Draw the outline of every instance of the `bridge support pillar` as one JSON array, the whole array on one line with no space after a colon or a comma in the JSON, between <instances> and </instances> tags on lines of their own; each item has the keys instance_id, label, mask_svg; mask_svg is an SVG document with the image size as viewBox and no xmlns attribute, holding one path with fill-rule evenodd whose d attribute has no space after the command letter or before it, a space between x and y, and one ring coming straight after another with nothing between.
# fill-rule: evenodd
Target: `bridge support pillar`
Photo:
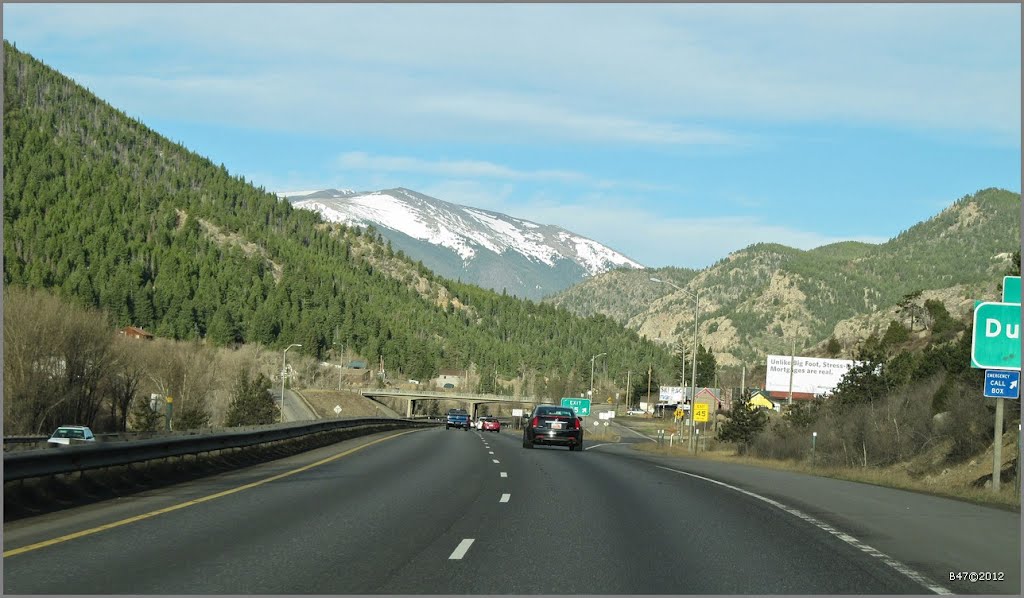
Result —
<instances>
[{"instance_id":1,"label":"bridge support pillar","mask_svg":"<svg viewBox=\"0 0 1024 598\"><path fill-rule=\"evenodd\" d=\"M411 418L413 414L413 405L414 401L413 399L409 399L407 403L407 409L406 416L407 418Z\"/></svg>"}]
</instances>

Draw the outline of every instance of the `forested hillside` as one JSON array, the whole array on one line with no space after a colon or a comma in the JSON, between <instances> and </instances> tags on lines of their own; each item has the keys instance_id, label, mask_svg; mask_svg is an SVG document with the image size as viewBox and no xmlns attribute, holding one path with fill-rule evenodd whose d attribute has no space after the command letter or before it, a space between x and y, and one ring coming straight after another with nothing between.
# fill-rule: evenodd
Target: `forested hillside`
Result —
<instances>
[{"instance_id":1,"label":"forested hillside","mask_svg":"<svg viewBox=\"0 0 1024 598\"><path fill-rule=\"evenodd\" d=\"M757 362L767 353L789 352L791 343L807 348L831 338L838 323L895 307L905 296L916 291L957 288L970 297L950 297L949 311L964 299L985 298L1010 266L1020 241L1020 194L998 189L986 189L956 201L939 215L909 228L886 243L875 245L852 242L839 243L804 251L779 244L759 243L736 252L704 270L685 277L684 289L700 293L700 336L721 358L721 363ZM602 313L617 319L649 338L675 339L686 335L693 325L693 297L635 275L628 293L623 292L623 273L615 272L599 275L550 299L556 304L582 314Z\"/></svg>"},{"instance_id":2,"label":"forested hillside","mask_svg":"<svg viewBox=\"0 0 1024 598\"><path fill-rule=\"evenodd\" d=\"M301 342L303 352L317 357L343 346L411 377L431 378L441 368L477 368L507 377L531 373L551 378L547 392L558 395L570 383L581 379L593 355L607 351L608 370L624 370L636 363L669 364L668 353L606 317L579 318L553 306L519 300L441 278L391 249L376 233L323 222L317 214L299 209L154 132L5 41L4 92L4 284L44 289L107 312L111 325L135 325L175 339L204 338L215 344L258 343L273 347Z\"/></svg>"}]
</instances>

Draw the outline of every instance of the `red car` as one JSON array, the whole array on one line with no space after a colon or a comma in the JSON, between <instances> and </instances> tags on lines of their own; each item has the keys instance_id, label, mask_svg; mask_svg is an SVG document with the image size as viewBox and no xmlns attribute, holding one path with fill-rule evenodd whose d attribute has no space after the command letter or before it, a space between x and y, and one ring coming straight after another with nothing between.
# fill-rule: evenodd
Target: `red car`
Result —
<instances>
[{"instance_id":1,"label":"red car","mask_svg":"<svg viewBox=\"0 0 1024 598\"><path fill-rule=\"evenodd\" d=\"M501 425L499 420L493 417L486 416L481 418L481 430L485 431L489 431L500 432Z\"/></svg>"}]
</instances>

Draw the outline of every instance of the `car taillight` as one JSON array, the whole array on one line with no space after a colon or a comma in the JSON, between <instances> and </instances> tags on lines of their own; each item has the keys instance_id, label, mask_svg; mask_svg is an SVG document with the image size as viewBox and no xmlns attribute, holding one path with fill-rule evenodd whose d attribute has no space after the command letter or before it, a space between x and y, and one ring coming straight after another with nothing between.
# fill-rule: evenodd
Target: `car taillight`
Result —
<instances>
[{"instance_id":1,"label":"car taillight","mask_svg":"<svg viewBox=\"0 0 1024 598\"><path fill-rule=\"evenodd\" d=\"M577 430L581 428L581 421L578 417L574 419L574 429L578 429Z\"/></svg>"},{"instance_id":2,"label":"car taillight","mask_svg":"<svg viewBox=\"0 0 1024 598\"><path fill-rule=\"evenodd\" d=\"M535 427L533 428L539 427L539 419L538 417L534 417L531 423L531 427Z\"/></svg>"}]
</instances>

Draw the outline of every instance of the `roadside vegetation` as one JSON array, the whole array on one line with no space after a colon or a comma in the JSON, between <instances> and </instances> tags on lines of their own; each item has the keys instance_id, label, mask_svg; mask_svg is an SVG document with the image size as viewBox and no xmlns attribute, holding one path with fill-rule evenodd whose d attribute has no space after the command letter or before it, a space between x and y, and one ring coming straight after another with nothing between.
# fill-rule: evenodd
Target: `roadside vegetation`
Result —
<instances>
[{"instance_id":1,"label":"roadside vegetation","mask_svg":"<svg viewBox=\"0 0 1024 598\"><path fill-rule=\"evenodd\" d=\"M279 353L269 353L256 346L222 350L196 341L177 341L166 339L143 340L117 335L103 312L75 304L46 292L7 286L3 294L4 360L4 435L44 435L62 424L90 425L96 432L149 431L166 430L168 409L163 397L172 397L171 423L174 430L192 429L255 422L246 405L274 372ZM236 405L234 419L225 420L231 405ZM149 406L153 394L158 396L155 410ZM256 420L267 419L265 406ZM246 376L248 385L238 384Z\"/></svg>"},{"instance_id":2,"label":"roadside vegetation","mask_svg":"<svg viewBox=\"0 0 1024 598\"><path fill-rule=\"evenodd\" d=\"M948 490L968 498L991 484L995 402L982 396L984 370L969 367L973 323L952 318L939 302L920 302L920 292L907 294L900 303L904 321L893 320L881 337L870 335L859 347L854 358L860 363L851 369L830 396L796 403L779 414L761 409L751 411L738 400L718 430L717 440L733 445L736 455L764 461L785 462L848 478L939 492L936 484L952 467L975 472L969 479L959 480ZM1015 448L1020 421L1020 401L1005 400L1001 481L1010 487L1009 494L1019 504L1017 469L1019 450ZM1007 274L1020 275L1020 252L1015 255L1016 268Z\"/></svg>"}]
</instances>

